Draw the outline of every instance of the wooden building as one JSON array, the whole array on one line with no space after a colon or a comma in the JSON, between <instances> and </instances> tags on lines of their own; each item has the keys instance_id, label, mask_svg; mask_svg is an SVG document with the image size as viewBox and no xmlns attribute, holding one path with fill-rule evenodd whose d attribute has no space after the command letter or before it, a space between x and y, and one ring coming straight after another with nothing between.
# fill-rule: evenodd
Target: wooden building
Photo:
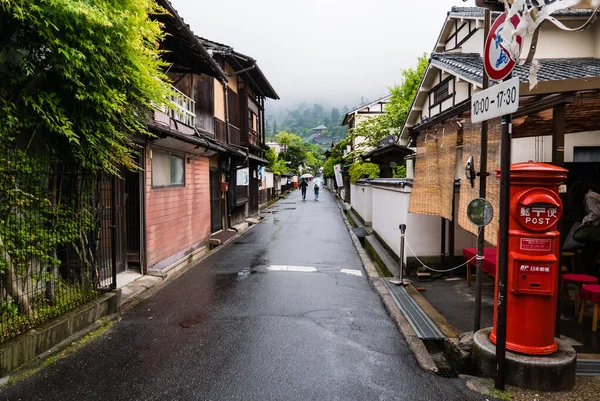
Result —
<instances>
[{"instance_id":1,"label":"wooden building","mask_svg":"<svg viewBox=\"0 0 600 401\"><path fill-rule=\"evenodd\" d=\"M267 163L264 157L264 97L278 99L277 95L253 59L235 52L231 48L197 37L167 0L157 1L169 14L156 16L163 24L167 35L160 47L165 51L163 57L169 64L167 75L172 80L174 108L154 109L148 127L153 136L137 136L133 141L139 156L140 171L123 171L119 186L118 214L119 218L119 271L134 268L146 273L161 275L178 263L204 250L212 234L231 227L258 212L258 167Z\"/></svg>"}]
</instances>

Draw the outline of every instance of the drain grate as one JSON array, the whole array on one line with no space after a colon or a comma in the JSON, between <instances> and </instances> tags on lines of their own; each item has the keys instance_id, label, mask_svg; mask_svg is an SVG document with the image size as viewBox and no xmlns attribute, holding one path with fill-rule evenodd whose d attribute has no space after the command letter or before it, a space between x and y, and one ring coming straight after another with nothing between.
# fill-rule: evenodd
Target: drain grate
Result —
<instances>
[{"instance_id":1,"label":"drain grate","mask_svg":"<svg viewBox=\"0 0 600 401\"><path fill-rule=\"evenodd\" d=\"M600 376L600 359L578 359L576 363L576 374L583 376Z\"/></svg>"},{"instance_id":2,"label":"drain grate","mask_svg":"<svg viewBox=\"0 0 600 401\"><path fill-rule=\"evenodd\" d=\"M410 323L418 337L423 340L442 340L446 338L437 326L421 308L411 296L407 293L405 288L401 286L397 286L389 283L388 279L383 280L388 287L397 305Z\"/></svg>"}]
</instances>

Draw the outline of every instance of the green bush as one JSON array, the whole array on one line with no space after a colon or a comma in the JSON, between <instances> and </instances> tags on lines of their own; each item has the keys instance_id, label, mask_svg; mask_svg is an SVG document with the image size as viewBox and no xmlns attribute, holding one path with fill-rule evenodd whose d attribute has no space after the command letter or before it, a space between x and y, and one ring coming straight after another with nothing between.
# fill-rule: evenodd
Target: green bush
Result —
<instances>
[{"instance_id":1,"label":"green bush","mask_svg":"<svg viewBox=\"0 0 600 401\"><path fill-rule=\"evenodd\" d=\"M393 172L393 178L406 178L406 167L403 165L398 165L394 167Z\"/></svg>"},{"instance_id":2,"label":"green bush","mask_svg":"<svg viewBox=\"0 0 600 401\"><path fill-rule=\"evenodd\" d=\"M379 178L380 174L379 166L373 163L355 163L350 166L349 170L350 180L352 183L356 183L359 179L366 178L371 179L375 178Z\"/></svg>"}]
</instances>

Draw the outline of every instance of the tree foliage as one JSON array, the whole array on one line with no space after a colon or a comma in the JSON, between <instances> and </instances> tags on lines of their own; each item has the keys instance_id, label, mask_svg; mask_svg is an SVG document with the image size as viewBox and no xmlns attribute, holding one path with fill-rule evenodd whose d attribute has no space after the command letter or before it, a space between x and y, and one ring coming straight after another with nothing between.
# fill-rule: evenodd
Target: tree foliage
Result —
<instances>
[{"instance_id":1,"label":"tree foliage","mask_svg":"<svg viewBox=\"0 0 600 401\"><path fill-rule=\"evenodd\" d=\"M0 0L0 150L0 272L4 295L0 300L0 325L10 321L24 330L33 323L66 311L89 297L99 283L97 252L100 218L105 211L99 199L97 175L89 172L118 172L121 166L134 167L130 137L134 134L147 134L146 123L152 105L161 106L169 92L158 47L163 35L160 24L152 20L150 14L163 12L153 0ZM59 267L74 271L77 264L77 278L62 276ZM61 259L60 249L73 249L68 263ZM73 166L70 176L58 166ZM68 293L68 298L57 296L61 287Z\"/></svg>"},{"instance_id":2,"label":"tree foliage","mask_svg":"<svg viewBox=\"0 0 600 401\"><path fill-rule=\"evenodd\" d=\"M419 86L428 64L428 58L425 54L418 59L417 67L407 69L402 71L402 80L400 85L396 84L390 88L391 99L386 106L385 113L377 116L364 119L356 123L355 127L351 129L348 136L351 138L363 137L364 141L357 146L354 150L358 155L364 154L367 149L377 146L378 141L388 135L399 136L401 130L406 120L409 111Z\"/></svg>"},{"instance_id":3,"label":"tree foliage","mask_svg":"<svg viewBox=\"0 0 600 401\"><path fill-rule=\"evenodd\" d=\"M348 107L345 106L341 109L335 107L328 109L319 104L312 104L302 103L294 108L281 111L278 115L269 115L268 118L270 130L266 130L269 137L274 137L279 130L293 132L303 138L308 138L313 132L313 128L322 124L328 128L322 135L327 138L344 138L347 134L347 126L342 126L341 124L345 115L348 111Z\"/></svg>"},{"instance_id":4,"label":"tree foliage","mask_svg":"<svg viewBox=\"0 0 600 401\"><path fill-rule=\"evenodd\" d=\"M349 168L348 172L352 183L356 183L359 179L368 178L368 179L379 178L380 174L379 166L373 163L362 163L358 162L352 164Z\"/></svg>"},{"instance_id":5,"label":"tree foliage","mask_svg":"<svg viewBox=\"0 0 600 401\"><path fill-rule=\"evenodd\" d=\"M87 168L116 172L118 167L124 165L133 166L129 138L133 133L146 133L145 119L152 104L162 104L169 88L162 82L167 79L161 71L165 64L161 61L158 47L163 35L160 24L152 20L148 14L163 12L152 0L53 0L49 1L29 0L0 0L2 19L0 26L0 79L3 83L0 89L0 136L3 141L16 139L25 144L33 143L63 157L70 156Z\"/></svg>"}]
</instances>

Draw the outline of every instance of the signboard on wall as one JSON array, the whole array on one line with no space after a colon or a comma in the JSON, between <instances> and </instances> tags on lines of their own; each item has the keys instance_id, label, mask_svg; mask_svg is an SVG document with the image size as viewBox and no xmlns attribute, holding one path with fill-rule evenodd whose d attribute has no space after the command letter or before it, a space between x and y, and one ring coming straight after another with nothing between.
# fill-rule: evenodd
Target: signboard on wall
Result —
<instances>
[{"instance_id":1,"label":"signboard on wall","mask_svg":"<svg viewBox=\"0 0 600 401\"><path fill-rule=\"evenodd\" d=\"M249 184L249 168L245 168L241 169L238 169L237 172L236 181L238 186L248 186Z\"/></svg>"},{"instance_id":2,"label":"signboard on wall","mask_svg":"<svg viewBox=\"0 0 600 401\"><path fill-rule=\"evenodd\" d=\"M337 186L339 187L343 187L344 186L343 181L341 169L341 167L339 164L334 166L334 172Z\"/></svg>"}]
</instances>

